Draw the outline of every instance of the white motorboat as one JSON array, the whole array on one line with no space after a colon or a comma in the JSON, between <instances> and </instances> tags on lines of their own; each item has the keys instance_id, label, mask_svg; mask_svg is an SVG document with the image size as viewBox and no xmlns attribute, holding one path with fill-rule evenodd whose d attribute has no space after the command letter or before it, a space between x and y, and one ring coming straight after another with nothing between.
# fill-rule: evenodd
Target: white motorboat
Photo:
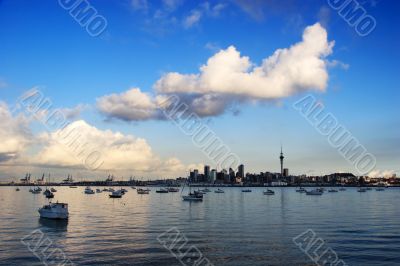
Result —
<instances>
[{"instance_id":1,"label":"white motorboat","mask_svg":"<svg viewBox=\"0 0 400 266\"><path fill-rule=\"evenodd\" d=\"M84 191L85 194L95 194L94 190L89 187L86 187Z\"/></svg>"},{"instance_id":2,"label":"white motorboat","mask_svg":"<svg viewBox=\"0 0 400 266\"><path fill-rule=\"evenodd\" d=\"M32 189L34 190L30 189L29 191L33 194L40 194L40 193L42 190L38 187L36 188Z\"/></svg>"},{"instance_id":3,"label":"white motorboat","mask_svg":"<svg viewBox=\"0 0 400 266\"><path fill-rule=\"evenodd\" d=\"M273 195L276 193L272 190L268 189L265 191L263 191L263 194L266 195Z\"/></svg>"},{"instance_id":4,"label":"white motorboat","mask_svg":"<svg viewBox=\"0 0 400 266\"><path fill-rule=\"evenodd\" d=\"M118 191L115 191L110 194L109 195L110 198L122 198L123 194L121 190L116 190Z\"/></svg>"},{"instance_id":5,"label":"white motorboat","mask_svg":"<svg viewBox=\"0 0 400 266\"><path fill-rule=\"evenodd\" d=\"M322 195L323 193L324 192L318 189L313 189L315 190L307 191L306 190L306 195Z\"/></svg>"},{"instance_id":6,"label":"white motorboat","mask_svg":"<svg viewBox=\"0 0 400 266\"><path fill-rule=\"evenodd\" d=\"M137 194L149 194L149 190L145 190L140 188L137 189Z\"/></svg>"},{"instance_id":7,"label":"white motorboat","mask_svg":"<svg viewBox=\"0 0 400 266\"><path fill-rule=\"evenodd\" d=\"M168 190L170 192L180 192L180 189L179 188L169 187Z\"/></svg>"},{"instance_id":8,"label":"white motorboat","mask_svg":"<svg viewBox=\"0 0 400 266\"><path fill-rule=\"evenodd\" d=\"M156 190L156 193L168 193L169 191L170 190L163 188L159 188L161 189Z\"/></svg>"},{"instance_id":9,"label":"white motorboat","mask_svg":"<svg viewBox=\"0 0 400 266\"><path fill-rule=\"evenodd\" d=\"M307 192L304 188L300 187L299 189L296 189L296 192L302 193L306 193Z\"/></svg>"},{"instance_id":10,"label":"white motorboat","mask_svg":"<svg viewBox=\"0 0 400 266\"><path fill-rule=\"evenodd\" d=\"M206 193L211 192L211 190L207 188L203 189L202 188L202 192Z\"/></svg>"},{"instance_id":11,"label":"white motorboat","mask_svg":"<svg viewBox=\"0 0 400 266\"><path fill-rule=\"evenodd\" d=\"M58 203L51 203L47 205L45 205L41 208L38 211L40 215L41 218L54 219L68 219L69 215L68 208L68 204L64 203L60 203L56 202Z\"/></svg>"},{"instance_id":12,"label":"white motorboat","mask_svg":"<svg viewBox=\"0 0 400 266\"><path fill-rule=\"evenodd\" d=\"M224 193L224 190L218 188L218 189L213 192L217 193Z\"/></svg>"}]
</instances>

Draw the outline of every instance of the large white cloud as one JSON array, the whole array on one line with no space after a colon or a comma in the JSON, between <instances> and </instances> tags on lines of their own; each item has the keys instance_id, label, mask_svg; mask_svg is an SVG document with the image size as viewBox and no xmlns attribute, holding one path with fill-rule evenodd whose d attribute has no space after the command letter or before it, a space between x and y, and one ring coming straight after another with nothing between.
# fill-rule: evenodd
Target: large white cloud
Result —
<instances>
[{"instance_id":1,"label":"large white cloud","mask_svg":"<svg viewBox=\"0 0 400 266\"><path fill-rule=\"evenodd\" d=\"M19 158L23 152L24 152L31 141L31 134L29 128L29 124L28 120L22 115L13 116L8 107L6 103L0 101L0 119L1 123L0 132L0 162L8 161L10 160Z\"/></svg>"},{"instance_id":2,"label":"large white cloud","mask_svg":"<svg viewBox=\"0 0 400 266\"><path fill-rule=\"evenodd\" d=\"M251 61L249 57L241 55L234 45L218 52L208 59L207 63L201 66L198 73L184 74L173 72L164 74L154 85L157 97L153 98L136 88L123 93L104 96L97 101L98 109L109 117L130 121L150 119L160 119L160 112L156 109L160 98L164 98L172 94L177 95L194 112L200 116L212 116L221 114L231 107L239 103L278 100L305 91L313 90L320 91L326 91L329 75L327 69L329 63L326 59L332 52L334 42L329 42L326 30L318 23L317 23L304 29L302 40L288 48L276 50L271 56L266 57L259 66Z\"/></svg>"},{"instance_id":3,"label":"large white cloud","mask_svg":"<svg viewBox=\"0 0 400 266\"><path fill-rule=\"evenodd\" d=\"M168 174L172 173L177 174L186 171L184 166L177 158L168 158L163 161L152 151L152 149L145 139L108 130L102 130L90 125L82 120L74 122L63 128L52 133L45 133L40 137L44 146L37 155L32 158L31 163L36 165L40 165L52 167L70 167L81 168L86 165L89 169L94 168L99 171L139 173L149 175L153 175L157 173L161 170Z\"/></svg>"},{"instance_id":4,"label":"large white cloud","mask_svg":"<svg viewBox=\"0 0 400 266\"><path fill-rule=\"evenodd\" d=\"M166 74L156 83L155 87L158 93L171 93L228 94L260 99L272 99L286 97L300 91L313 89L324 91L327 85L328 75L325 57L332 53L333 42L328 42L326 30L318 23L306 28L303 34L303 40L287 49L278 49L269 57L264 59L260 67L251 62L249 57L244 56L233 46L220 51L207 60L207 64L200 67L200 74L190 74L170 73Z\"/></svg>"}]
</instances>

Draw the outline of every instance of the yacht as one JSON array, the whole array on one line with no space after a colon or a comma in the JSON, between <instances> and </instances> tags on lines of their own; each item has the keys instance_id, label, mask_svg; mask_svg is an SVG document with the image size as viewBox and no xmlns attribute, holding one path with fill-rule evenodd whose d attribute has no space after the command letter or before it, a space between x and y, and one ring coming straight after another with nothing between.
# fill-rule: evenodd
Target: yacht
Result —
<instances>
[{"instance_id":1,"label":"yacht","mask_svg":"<svg viewBox=\"0 0 400 266\"><path fill-rule=\"evenodd\" d=\"M46 198L54 198L54 194L48 189L46 189L44 193L42 194L44 194Z\"/></svg>"},{"instance_id":2,"label":"yacht","mask_svg":"<svg viewBox=\"0 0 400 266\"><path fill-rule=\"evenodd\" d=\"M224 193L224 190L223 190L219 188L213 192L218 193Z\"/></svg>"},{"instance_id":3,"label":"yacht","mask_svg":"<svg viewBox=\"0 0 400 266\"><path fill-rule=\"evenodd\" d=\"M266 195L273 195L276 193L272 190L268 189L265 191L263 191L263 194Z\"/></svg>"},{"instance_id":4,"label":"yacht","mask_svg":"<svg viewBox=\"0 0 400 266\"><path fill-rule=\"evenodd\" d=\"M93 191L90 187L86 187L84 191L85 194L95 194L94 189Z\"/></svg>"},{"instance_id":5,"label":"yacht","mask_svg":"<svg viewBox=\"0 0 400 266\"><path fill-rule=\"evenodd\" d=\"M40 215L41 218L54 219L68 219L69 215L68 208L68 204L62 203L57 203L59 202L55 203L51 203L47 205L45 205L41 208L38 211Z\"/></svg>"},{"instance_id":6,"label":"yacht","mask_svg":"<svg viewBox=\"0 0 400 266\"><path fill-rule=\"evenodd\" d=\"M145 190L140 188L137 189L137 194L149 194L149 190Z\"/></svg>"},{"instance_id":7,"label":"yacht","mask_svg":"<svg viewBox=\"0 0 400 266\"><path fill-rule=\"evenodd\" d=\"M169 189L168 187L168 192L178 192L181 190L178 188L170 187Z\"/></svg>"},{"instance_id":8,"label":"yacht","mask_svg":"<svg viewBox=\"0 0 400 266\"><path fill-rule=\"evenodd\" d=\"M156 193L168 193L169 192L168 189L163 188L159 188L161 189L156 190Z\"/></svg>"},{"instance_id":9,"label":"yacht","mask_svg":"<svg viewBox=\"0 0 400 266\"><path fill-rule=\"evenodd\" d=\"M338 190L331 188L333 189L329 189L328 192L338 192Z\"/></svg>"},{"instance_id":10,"label":"yacht","mask_svg":"<svg viewBox=\"0 0 400 266\"><path fill-rule=\"evenodd\" d=\"M39 193L43 190L38 187L36 188L32 189L34 190L30 189L29 191L33 193L31 194L41 194Z\"/></svg>"},{"instance_id":11,"label":"yacht","mask_svg":"<svg viewBox=\"0 0 400 266\"><path fill-rule=\"evenodd\" d=\"M116 191L112 188L110 188L109 187L108 192L114 192Z\"/></svg>"},{"instance_id":12,"label":"yacht","mask_svg":"<svg viewBox=\"0 0 400 266\"><path fill-rule=\"evenodd\" d=\"M190 190L188 194L189 195L182 196L182 197L184 201L202 201L203 199L203 194L198 192L199 191L194 191L193 194Z\"/></svg>"},{"instance_id":13,"label":"yacht","mask_svg":"<svg viewBox=\"0 0 400 266\"><path fill-rule=\"evenodd\" d=\"M211 190L207 188L203 189L202 188L202 192L209 193L207 192L211 192Z\"/></svg>"},{"instance_id":14,"label":"yacht","mask_svg":"<svg viewBox=\"0 0 400 266\"><path fill-rule=\"evenodd\" d=\"M300 187L299 189L296 189L296 192L302 193L306 193L307 192L304 188Z\"/></svg>"},{"instance_id":15,"label":"yacht","mask_svg":"<svg viewBox=\"0 0 400 266\"><path fill-rule=\"evenodd\" d=\"M124 194L129 191L124 188L122 188L119 190L123 193L121 194Z\"/></svg>"},{"instance_id":16,"label":"yacht","mask_svg":"<svg viewBox=\"0 0 400 266\"><path fill-rule=\"evenodd\" d=\"M58 191L54 188L51 188L50 191L54 193L55 192L56 192Z\"/></svg>"},{"instance_id":17,"label":"yacht","mask_svg":"<svg viewBox=\"0 0 400 266\"><path fill-rule=\"evenodd\" d=\"M122 191L118 190L116 191L114 191L110 194L109 195L110 198L121 198L123 194Z\"/></svg>"},{"instance_id":18,"label":"yacht","mask_svg":"<svg viewBox=\"0 0 400 266\"><path fill-rule=\"evenodd\" d=\"M306 195L322 195L323 193L324 192L318 189L313 189L315 190L307 191L306 190Z\"/></svg>"},{"instance_id":19,"label":"yacht","mask_svg":"<svg viewBox=\"0 0 400 266\"><path fill-rule=\"evenodd\" d=\"M96 193L102 193L102 190L97 188L96 191Z\"/></svg>"},{"instance_id":20,"label":"yacht","mask_svg":"<svg viewBox=\"0 0 400 266\"><path fill-rule=\"evenodd\" d=\"M101 191L105 192L109 192L110 191L106 188L105 188Z\"/></svg>"}]
</instances>

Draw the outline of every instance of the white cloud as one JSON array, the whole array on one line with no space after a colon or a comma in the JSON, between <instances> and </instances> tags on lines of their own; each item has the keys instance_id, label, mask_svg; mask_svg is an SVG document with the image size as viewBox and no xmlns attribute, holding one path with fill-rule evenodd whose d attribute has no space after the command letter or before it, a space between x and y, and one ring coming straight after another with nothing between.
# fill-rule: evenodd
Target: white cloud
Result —
<instances>
[{"instance_id":1,"label":"white cloud","mask_svg":"<svg viewBox=\"0 0 400 266\"><path fill-rule=\"evenodd\" d=\"M30 143L32 137L30 132L28 119L27 119L22 115L18 115L15 117L12 115L6 103L0 101L0 120L2 124L0 128L0 162L8 161L10 160L19 158L25 150Z\"/></svg>"},{"instance_id":2,"label":"white cloud","mask_svg":"<svg viewBox=\"0 0 400 266\"><path fill-rule=\"evenodd\" d=\"M160 174L171 175L176 175L184 173L186 167L176 158L168 158L164 160L160 159L154 152L145 139L108 130L101 130L81 120L72 123L64 128L51 133L45 133L41 135L41 139L44 146L29 162L35 165L51 167L82 168L84 163L90 159L91 154L97 153L98 160L91 165L98 166L97 170L107 172L128 173L152 175Z\"/></svg>"},{"instance_id":3,"label":"white cloud","mask_svg":"<svg viewBox=\"0 0 400 266\"><path fill-rule=\"evenodd\" d=\"M183 26L186 28L189 28L197 24L200 20L202 16L202 12L198 10L195 10L191 11L190 15L189 15L185 18L183 22Z\"/></svg>"},{"instance_id":4,"label":"white cloud","mask_svg":"<svg viewBox=\"0 0 400 266\"><path fill-rule=\"evenodd\" d=\"M383 177L386 178L390 178L394 176L395 175L395 171L393 170L373 170L367 175L371 178L379 178Z\"/></svg>"},{"instance_id":5,"label":"white cloud","mask_svg":"<svg viewBox=\"0 0 400 266\"><path fill-rule=\"evenodd\" d=\"M200 73L196 74L167 73L156 83L155 87L158 93L195 93L204 94L213 93L244 96L260 99L273 99L286 97L305 90L317 90L324 91L327 85L328 75L324 58L332 53L333 42L328 42L326 30L318 23L305 29L302 41L287 49L279 49L271 56L263 60L262 64L258 66L251 62L249 57L241 55L234 46L230 46L226 50L222 50L208 59L207 63L200 68Z\"/></svg>"},{"instance_id":6,"label":"white cloud","mask_svg":"<svg viewBox=\"0 0 400 266\"><path fill-rule=\"evenodd\" d=\"M0 89L5 88L8 86L8 85L4 78L0 77Z\"/></svg>"},{"instance_id":7,"label":"white cloud","mask_svg":"<svg viewBox=\"0 0 400 266\"><path fill-rule=\"evenodd\" d=\"M127 121L138 120L144 120L157 117L157 112L156 108L157 106L151 96L145 93L141 92L139 88L132 88L127 91L120 94L113 94L104 96L97 99L97 107L99 111L111 118L116 117L123 120Z\"/></svg>"},{"instance_id":8,"label":"white cloud","mask_svg":"<svg viewBox=\"0 0 400 266\"><path fill-rule=\"evenodd\" d=\"M149 7L148 5L148 1L146 0L132 0L131 3L131 5L133 9L138 11L142 11L146 12L147 11Z\"/></svg>"},{"instance_id":9,"label":"white cloud","mask_svg":"<svg viewBox=\"0 0 400 266\"><path fill-rule=\"evenodd\" d=\"M156 99L174 94L178 95L182 102L186 103L192 111L203 117L219 115L234 106L245 102L274 101L306 91L314 90L319 91L326 91L329 75L327 70L328 64L326 57L331 54L334 43L328 41L326 30L318 23L304 29L302 40L288 48L278 49L270 56L263 59L260 65L253 63L249 57L241 55L234 45L218 52L208 59L207 63L201 66L199 73L185 74L174 72L164 74L153 86L158 96L154 99L143 93L137 88L118 95L115 94L103 97L98 100L98 109L111 118L116 118L128 121L152 119L160 119L160 115L157 111Z\"/></svg>"}]
</instances>

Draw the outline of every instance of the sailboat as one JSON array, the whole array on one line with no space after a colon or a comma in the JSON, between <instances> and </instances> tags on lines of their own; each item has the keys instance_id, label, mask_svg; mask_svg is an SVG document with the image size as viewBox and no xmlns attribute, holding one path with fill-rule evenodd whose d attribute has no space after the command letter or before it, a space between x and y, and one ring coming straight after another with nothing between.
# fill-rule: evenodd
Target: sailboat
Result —
<instances>
[{"instance_id":1,"label":"sailboat","mask_svg":"<svg viewBox=\"0 0 400 266\"><path fill-rule=\"evenodd\" d=\"M202 193L199 191L194 191L192 194L190 183L189 186L189 191L188 195L186 195L182 196L183 200L186 201L202 201L203 199L203 193ZM184 189L183 187L182 191L182 193Z\"/></svg>"}]
</instances>

